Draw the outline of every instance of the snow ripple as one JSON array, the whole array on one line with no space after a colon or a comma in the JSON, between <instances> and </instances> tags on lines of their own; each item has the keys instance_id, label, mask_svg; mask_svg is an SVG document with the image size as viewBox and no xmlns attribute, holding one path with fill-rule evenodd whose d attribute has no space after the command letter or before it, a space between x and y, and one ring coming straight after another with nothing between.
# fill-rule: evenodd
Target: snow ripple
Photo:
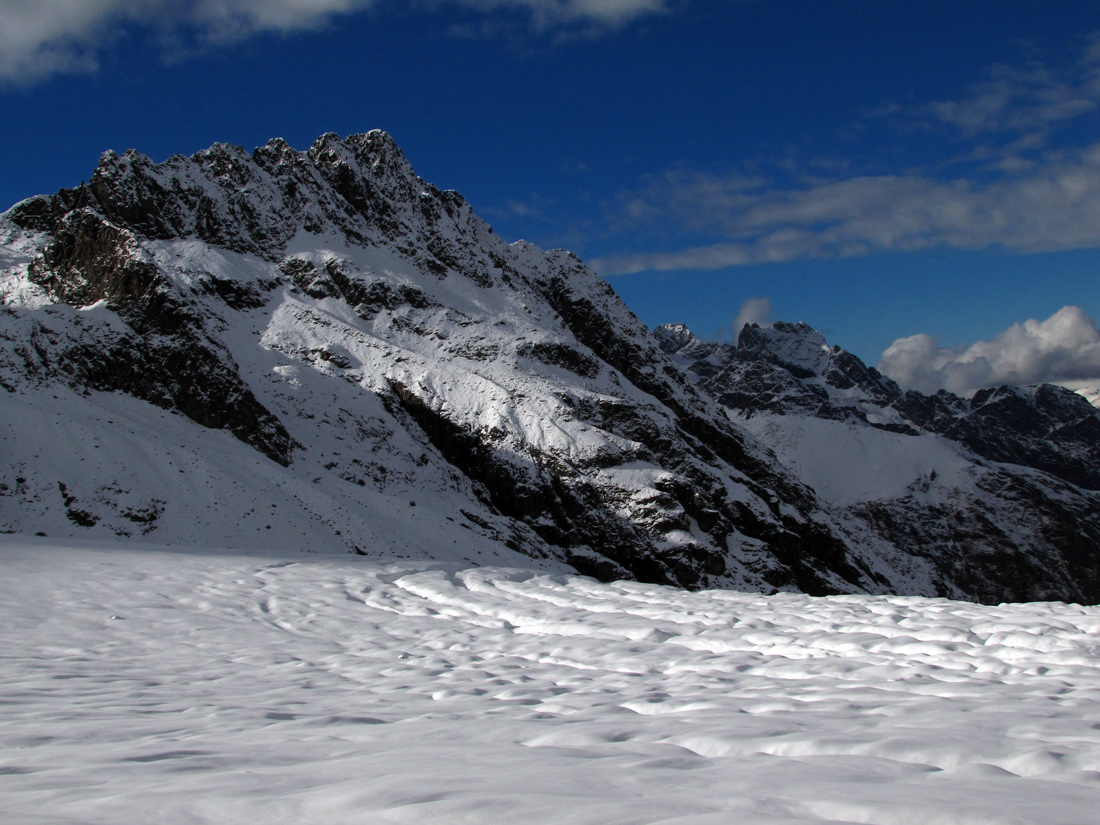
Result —
<instances>
[{"instance_id":1,"label":"snow ripple","mask_svg":"<svg viewBox=\"0 0 1100 825\"><path fill-rule=\"evenodd\" d=\"M1100 793L1100 609L1051 602L989 607L922 598L688 593L656 586L498 569L371 561L272 558L100 547L60 547L7 537L1 542L0 619L0 810L6 821L31 823L210 822L674 823L681 825L844 822L889 825L928 823L1081 825L1098 820Z\"/></svg>"}]
</instances>

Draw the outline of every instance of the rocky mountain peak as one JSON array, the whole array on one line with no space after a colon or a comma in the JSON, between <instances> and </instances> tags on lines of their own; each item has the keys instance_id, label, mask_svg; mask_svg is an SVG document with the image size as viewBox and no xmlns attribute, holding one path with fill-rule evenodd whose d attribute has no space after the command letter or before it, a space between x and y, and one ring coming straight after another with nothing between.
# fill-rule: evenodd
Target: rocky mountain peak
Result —
<instances>
[{"instance_id":1,"label":"rocky mountain peak","mask_svg":"<svg viewBox=\"0 0 1100 825\"><path fill-rule=\"evenodd\" d=\"M791 323L778 321L769 326L745 325L739 337L737 351L739 360L759 364L771 364L797 380L822 385L833 402L845 406L867 403L885 405L901 394L900 388L891 380L850 353L836 345L830 346L820 332L803 322Z\"/></svg>"},{"instance_id":2,"label":"rocky mountain peak","mask_svg":"<svg viewBox=\"0 0 1100 825\"><path fill-rule=\"evenodd\" d=\"M840 347L829 345L820 333L807 324L779 322L769 325L747 324L741 330L736 347L723 343L701 341L680 324L658 328L655 334L662 346L685 369L699 380L703 389L728 407L752 412L764 408L777 413L812 411L818 415L839 419L852 417L866 421L868 410L884 407L902 394L896 384Z\"/></svg>"},{"instance_id":3,"label":"rocky mountain peak","mask_svg":"<svg viewBox=\"0 0 1100 825\"><path fill-rule=\"evenodd\" d=\"M734 348L726 343L706 341L697 337L685 324L665 324L655 328L654 335L663 351L672 357L675 362L698 377L709 378L721 371L734 358Z\"/></svg>"},{"instance_id":4,"label":"rocky mountain peak","mask_svg":"<svg viewBox=\"0 0 1100 825\"><path fill-rule=\"evenodd\" d=\"M684 347L699 341L699 340L684 323L670 323L657 326L654 330L654 334L664 351L670 354L674 354Z\"/></svg>"},{"instance_id":5,"label":"rocky mountain peak","mask_svg":"<svg viewBox=\"0 0 1100 825\"><path fill-rule=\"evenodd\" d=\"M1052 422L1055 428L1072 427L1097 418L1100 414L1077 392L1053 384L1040 384L1024 386L1003 386L979 390L970 400L971 410L977 414L989 413L999 407L1010 408L1020 419L1018 426L1020 431L1046 435L1050 433Z\"/></svg>"},{"instance_id":6,"label":"rocky mountain peak","mask_svg":"<svg viewBox=\"0 0 1100 825\"><path fill-rule=\"evenodd\" d=\"M1040 469L1086 489L1100 489L1100 474L1094 469L1100 457L1100 413L1080 394L1055 385L1003 386L980 390L970 400L942 390L933 395L902 391L896 383L839 346L830 346L821 334L805 323L777 322L768 328L748 324L742 331L735 354L726 367L714 370L711 359L699 354L698 344L679 346L677 358L700 382L700 387L728 407L748 417L763 412L779 415L807 415L830 420L843 420L903 434L934 433L956 441L984 458Z\"/></svg>"},{"instance_id":7,"label":"rocky mountain peak","mask_svg":"<svg viewBox=\"0 0 1100 825\"><path fill-rule=\"evenodd\" d=\"M739 359L771 363L783 368L797 378L809 378L823 375L828 367L831 351L823 336L806 323L791 323L779 321L769 326L761 326L755 323L744 325L738 337L737 347Z\"/></svg>"},{"instance_id":8,"label":"rocky mountain peak","mask_svg":"<svg viewBox=\"0 0 1100 825\"><path fill-rule=\"evenodd\" d=\"M1045 384L1024 387L1004 386L979 391L969 401L968 409L943 432L990 459L1042 469L1085 489L1100 490L1100 412L1078 393L1055 385Z\"/></svg>"},{"instance_id":9,"label":"rocky mountain peak","mask_svg":"<svg viewBox=\"0 0 1100 825\"><path fill-rule=\"evenodd\" d=\"M296 151L279 138L249 153L239 146L218 143L189 157L178 154L159 164L135 151L104 153L89 183L47 198L36 198L19 204L7 213L8 220L24 229L52 233L63 217L78 208L102 221L150 239L196 238L220 247L278 260L297 235L332 236L354 245L369 244L372 236L380 232L389 239L404 238L427 259L436 258L440 275L462 256L462 247L480 246L491 230L474 216L465 201L455 192L443 192L419 179L389 134L377 131L341 138L334 134L321 135L305 152Z\"/></svg>"}]
</instances>

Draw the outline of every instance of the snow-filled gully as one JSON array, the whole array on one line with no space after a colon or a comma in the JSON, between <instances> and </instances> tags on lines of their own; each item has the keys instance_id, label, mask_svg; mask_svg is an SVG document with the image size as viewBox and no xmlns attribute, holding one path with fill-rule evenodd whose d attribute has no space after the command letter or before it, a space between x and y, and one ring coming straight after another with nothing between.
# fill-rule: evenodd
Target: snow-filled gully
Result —
<instances>
[{"instance_id":1,"label":"snow-filled gully","mask_svg":"<svg viewBox=\"0 0 1100 825\"><path fill-rule=\"evenodd\" d=\"M274 558L114 547L62 547L5 537L0 543L0 820L15 823L195 822L200 823L677 823L681 825L844 822L889 825L940 823L1078 825L1100 822L1100 609L1053 603L989 606L919 598L688 593L662 587L510 570L303 556Z\"/></svg>"}]
</instances>

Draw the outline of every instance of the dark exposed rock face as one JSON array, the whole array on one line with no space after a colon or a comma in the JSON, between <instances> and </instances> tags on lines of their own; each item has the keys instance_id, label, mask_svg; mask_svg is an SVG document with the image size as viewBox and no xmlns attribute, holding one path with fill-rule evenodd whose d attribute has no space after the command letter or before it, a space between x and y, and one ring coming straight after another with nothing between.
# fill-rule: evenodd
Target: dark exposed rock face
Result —
<instances>
[{"instance_id":1,"label":"dark exposed rock face","mask_svg":"<svg viewBox=\"0 0 1100 825\"><path fill-rule=\"evenodd\" d=\"M56 371L78 385L99 390L124 392L167 409L176 410L205 427L226 429L283 465L290 463L294 443L279 420L262 406L240 377L228 351L205 334L203 319L139 251L137 239L131 230L114 226L87 208L61 215L50 234L52 239L30 264L28 278L58 302L81 308L103 302L125 322L127 330L89 344L64 347L51 356L42 351L37 367L48 374ZM211 277L199 286L216 294L232 308L262 305L267 300L259 289L239 287Z\"/></svg>"},{"instance_id":2,"label":"dark exposed rock face","mask_svg":"<svg viewBox=\"0 0 1100 825\"><path fill-rule=\"evenodd\" d=\"M940 582L949 582L984 602L1064 600L1093 604L1100 602L1100 521L1096 517L1096 496L1050 477L1015 473L1005 468L984 474L974 490L940 488L941 494L933 504L916 495L888 500L866 502L852 509L899 548L930 560L936 567Z\"/></svg>"},{"instance_id":3,"label":"dark exposed rock face","mask_svg":"<svg viewBox=\"0 0 1100 825\"><path fill-rule=\"evenodd\" d=\"M1095 407L1077 393L1051 384L1031 387L1000 387L978 391L968 402L946 393L930 397L911 392L893 402L894 407L920 427L964 444L976 453L991 460L1037 468L1085 489L1100 490L1100 418Z\"/></svg>"},{"instance_id":4,"label":"dark exposed rock face","mask_svg":"<svg viewBox=\"0 0 1100 825\"><path fill-rule=\"evenodd\" d=\"M517 351L518 355L538 361L545 364L558 366L581 377L594 378L599 374L600 366L597 360L565 344L537 342L535 343L523 343Z\"/></svg>"},{"instance_id":5,"label":"dark exposed rock face","mask_svg":"<svg viewBox=\"0 0 1100 825\"><path fill-rule=\"evenodd\" d=\"M845 511L909 556L927 560L933 566L935 585L942 596L962 592L983 601L1067 599L1100 602L1100 499L1094 491L1100 489L1100 415L1082 396L1056 386L1002 387L981 391L969 400L943 391L931 396L906 391L841 348L828 346L818 333L805 325L778 323L769 328L746 326L736 345L703 345L679 324L658 328L655 339L695 377L699 388L746 420L765 440L789 438L788 420L811 419L842 423L846 429L831 431L857 445L865 443L860 428L893 434L896 447L879 457L861 458L835 468L838 479L849 473L891 474L888 463L907 451L919 453L929 447L919 436L939 435L955 443L959 461L971 463L974 472L945 481L933 472L913 479L905 493L884 490L843 506ZM812 444L786 448L792 462L800 462L798 451L820 449Z\"/></svg>"},{"instance_id":6,"label":"dark exposed rock face","mask_svg":"<svg viewBox=\"0 0 1100 825\"><path fill-rule=\"evenodd\" d=\"M821 572L825 571L854 587L871 586L873 579L867 566L850 558L844 540L813 518L821 513L812 493L775 469L768 455L746 445L744 435L711 411L709 403L661 353L661 348L633 316L614 313L609 307L620 303L609 287L582 293L575 286L583 266L574 256L559 258L559 269L539 288L576 338L627 378L635 386L650 394L675 415L676 433L643 433L644 426L631 426L632 410L620 411L618 423L598 413L593 416L601 425L644 443L662 466L673 468L682 481L671 482L667 491L684 514L699 524L719 548L735 533L766 543L783 566L765 577L772 586L794 586L805 592L823 594L837 590ZM729 500L728 492L711 468L724 466L738 467L749 478L744 482L763 500L770 503L768 518L763 518ZM719 566L719 558L702 547L694 547L688 552L706 568ZM779 501L790 502L809 519L785 515ZM684 452L685 440L691 449Z\"/></svg>"},{"instance_id":7,"label":"dark exposed rock face","mask_svg":"<svg viewBox=\"0 0 1100 825\"><path fill-rule=\"evenodd\" d=\"M412 417L446 459L472 479L476 479L484 501L505 516L531 523L536 533L550 544L564 549L570 562L583 572L608 581L625 577L634 577L647 581L688 587L699 582L699 572L646 551L650 542L645 529L614 511L607 496L587 482L575 483L548 467L518 466L494 447L491 440L461 427L433 410L406 387L394 382L393 389L402 409ZM596 560L592 554L571 552L588 548L598 538L600 560Z\"/></svg>"},{"instance_id":8,"label":"dark exposed rock face","mask_svg":"<svg viewBox=\"0 0 1100 825\"><path fill-rule=\"evenodd\" d=\"M778 414L806 414L837 420L852 419L867 423L865 411L847 399L852 395L877 404L888 403L901 393L896 384L839 347L829 347L821 335L807 325L778 322L770 328L748 325L742 329L737 345L723 344L705 345L678 324L658 328L658 338L666 352L674 356L698 382L702 390L725 406L751 414L763 411ZM677 330L675 338L669 334L668 329Z\"/></svg>"}]
</instances>

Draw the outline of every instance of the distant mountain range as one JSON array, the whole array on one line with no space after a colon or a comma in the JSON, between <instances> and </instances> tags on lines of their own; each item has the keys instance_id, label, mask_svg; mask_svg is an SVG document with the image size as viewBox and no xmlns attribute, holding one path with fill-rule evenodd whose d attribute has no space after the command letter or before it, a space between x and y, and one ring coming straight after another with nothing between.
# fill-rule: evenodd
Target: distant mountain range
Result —
<instances>
[{"instance_id":1,"label":"distant mountain range","mask_svg":"<svg viewBox=\"0 0 1100 825\"><path fill-rule=\"evenodd\" d=\"M276 139L250 153L228 144L157 164L137 153L106 153L87 184L21 202L0 217L0 437L5 459L0 480L0 531L182 544L341 552L544 567L698 588L938 595L987 601L1052 599L1100 602L1100 417L1082 396L1052 386L987 389L971 399L907 392L801 323L744 328L736 346L703 342L676 324L649 332L600 278L570 253L502 242L458 194L421 181L389 136L378 131L346 138L325 134L303 153Z\"/></svg>"},{"instance_id":2,"label":"distant mountain range","mask_svg":"<svg viewBox=\"0 0 1100 825\"><path fill-rule=\"evenodd\" d=\"M1069 598L1095 600L1094 590L1067 595L1056 581L1096 582L1100 527L1097 504L1100 476L1100 415L1081 395L1053 385L984 389L968 400L943 391L931 396L906 391L805 325L779 322L766 330L754 325L743 328L736 346L702 342L681 325L660 326L655 332L664 347L705 392L725 407L731 419L767 443L781 462L831 506L903 552L932 561L942 581L954 583L969 595L989 602L1005 597L1000 588L1010 581L1011 599Z\"/></svg>"}]
</instances>

